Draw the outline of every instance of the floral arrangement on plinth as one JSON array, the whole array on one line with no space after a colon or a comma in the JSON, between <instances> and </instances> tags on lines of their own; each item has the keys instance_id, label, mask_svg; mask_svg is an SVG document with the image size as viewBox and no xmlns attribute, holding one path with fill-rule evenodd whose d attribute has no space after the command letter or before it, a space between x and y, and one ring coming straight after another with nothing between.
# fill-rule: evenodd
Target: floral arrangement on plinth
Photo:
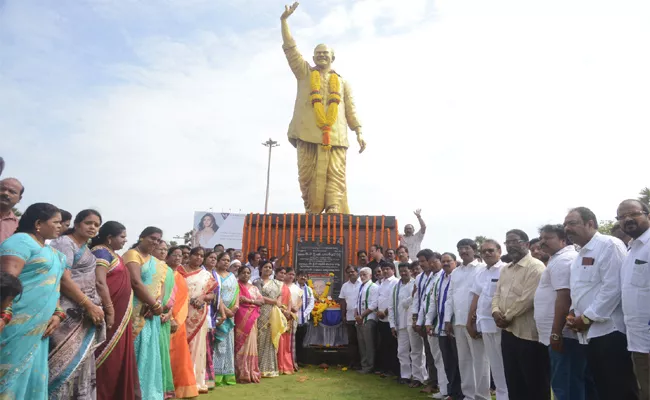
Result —
<instances>
[{"instance_id":1,"label":"floral arrangement on plinth","mask_svg":"<svg viewBox=\"0 0 650 400\"><path fill-rule=\"evenodd\" d=\"M308 286L311 288L314 295L316 297L314 307L311 313L313 321L314 326L318 326L318 324L322 321L323 317L323 313L326 309L339 307L339 304L329 296L329 292L331 287L334 276L334 273L329 273L329 279L322 293L317 296L314 287L313 282L310 278L307 282Z\"/></svg>"}]
</instances>

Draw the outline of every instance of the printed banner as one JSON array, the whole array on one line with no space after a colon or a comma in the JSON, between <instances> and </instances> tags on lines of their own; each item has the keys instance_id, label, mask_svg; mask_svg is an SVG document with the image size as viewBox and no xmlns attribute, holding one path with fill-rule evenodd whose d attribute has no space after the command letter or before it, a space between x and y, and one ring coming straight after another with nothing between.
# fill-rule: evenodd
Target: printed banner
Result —
<instances>
[{"instance_id":1,"label":"printed banner","mask_svg":"<svg viewBox=\"0 0 650 400\"><path fill-rule=\"evenodd\" d=\"M230 248L241 250L244 223L246 214L228 213L197 211L194 216L193 233L192 242L194 246L200 246L206 248L212 248L218 244L222 244L225 249Z\"/></svg>"}]
</instances>

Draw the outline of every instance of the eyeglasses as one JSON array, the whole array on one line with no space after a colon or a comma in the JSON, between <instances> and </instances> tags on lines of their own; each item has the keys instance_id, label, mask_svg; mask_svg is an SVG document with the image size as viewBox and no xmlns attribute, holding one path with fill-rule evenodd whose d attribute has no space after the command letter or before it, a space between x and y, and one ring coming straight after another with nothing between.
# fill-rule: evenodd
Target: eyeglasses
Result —
<instances>
[{"instance_id":1,"label":"eyeglasses","mask_svg":"<svg viewBox=\"0 0 650 400\"><path fill-rule=\"evenodd\" d=\"M632 212L617 216L614 218L618 221L621 221L626 219L629 218L636 218L643 215L647 215L649 213L642 211L634 211L636 212Z\"/></svg>"},{"instance_id":2,"label":"eyeglasses","mask_svg":"<svg viewBox=\"0 0 650 400\"><path fill-rule=\"evenodd\" d=\"M526 243L526 241L520 239L516 240L512 239L514 240L507 240L503 243L507 246L508 245L510 245L524 243Z\"/></svg>"},{"instance_id":3,"label":"eyeglasses","mask_svg":"<svg viewBox=\"0 0 650 400\"><path fill-rule=\"evenodd\" d=\"M481 249L480 253L495 253L496 251L496 249L489 248L487 249Z\"/></svg>"}]
</instances>

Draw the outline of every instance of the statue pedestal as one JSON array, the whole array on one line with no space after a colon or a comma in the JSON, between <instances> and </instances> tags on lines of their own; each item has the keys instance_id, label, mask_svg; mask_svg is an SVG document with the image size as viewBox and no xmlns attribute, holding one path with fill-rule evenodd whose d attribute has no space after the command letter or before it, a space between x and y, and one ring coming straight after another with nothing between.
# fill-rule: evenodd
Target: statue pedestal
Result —
<instances>
[{"instance_id":1,"label":"statue pedestal","mask_svg":"<svg viewBox=\"0 0 650 400\"><path fill-rule=\"evenodd\" d=\"M395 216L380 216L329 214L255 214L251 213L245 217L242 248L245 253L256 250L258 246L263 245L268 247L270 256L280 256L286 252L286 244L293 254L296 244L300 242L316 242L328 244L340 244L344 246L344 257L347 264L356 263L356 250L367 250L373 244L378 244L386 248L396 248L398 244L398 225Z\"/></svg>"}]
</instances>

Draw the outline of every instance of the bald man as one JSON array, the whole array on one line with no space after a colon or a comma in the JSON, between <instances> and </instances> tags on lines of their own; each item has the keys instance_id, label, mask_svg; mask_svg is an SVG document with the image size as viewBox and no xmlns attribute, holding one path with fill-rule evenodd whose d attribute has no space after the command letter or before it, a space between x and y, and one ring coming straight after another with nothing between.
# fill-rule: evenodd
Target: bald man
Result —
<instances>
[{"instance_id":1,"label":"bald man","mask_svg":"<svg viewBox=\"0 0 650 400\"><path fill-rule=\"evenodd\" d=\"M7 178L0 181L0 243L13 234L18 226L18 219L12 209L22 198L24 192L24 188L21 182L14 178Z\"/></svg>"}]
</instances>

